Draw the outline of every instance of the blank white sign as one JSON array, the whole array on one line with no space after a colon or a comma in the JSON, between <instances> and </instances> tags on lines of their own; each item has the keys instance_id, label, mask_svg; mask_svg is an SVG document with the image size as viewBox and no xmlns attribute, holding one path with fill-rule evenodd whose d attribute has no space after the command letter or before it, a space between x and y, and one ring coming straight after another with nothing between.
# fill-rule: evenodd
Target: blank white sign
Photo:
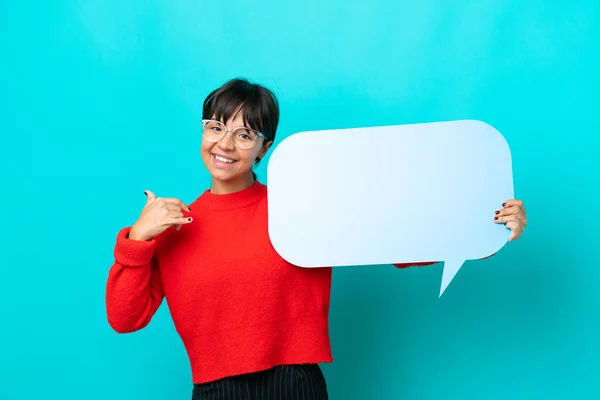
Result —
<instances>
[{"instance_id":1,"label":"blank white sign","mask_svg":"<svg viewBox=\"0 0 600 400\"><path fill-rule=\"evenodd\" d=\"M284 259L300 267L329 267L433 261L444 261L444 270L440 296L466 260L483 258L496 252L506 243L510 232L504 225L493 223L493 217L504 201L513 198L513 181L510 149L504 137L490 125L477 120L464 120L406 125L300 132L286 138L275 148L267 167L268 181L269 235L275 249Z\"/></svg>"}]
</instances>

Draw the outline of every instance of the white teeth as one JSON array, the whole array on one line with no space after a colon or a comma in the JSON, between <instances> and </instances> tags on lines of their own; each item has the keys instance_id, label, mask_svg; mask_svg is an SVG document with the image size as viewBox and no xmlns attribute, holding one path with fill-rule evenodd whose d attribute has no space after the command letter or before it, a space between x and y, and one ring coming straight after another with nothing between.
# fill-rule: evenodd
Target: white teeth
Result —
<instances>
[{"instance_id":1,"label":"white teeth","mask_svg":"<svg viewBox=\"0 0 600 400\"><path fill-rule=\"evenodd\" d=\"M215 159L218 161L228 163L232 163L235 161L228 159L224 158L217 155L215 155Z\"/></svg>"}]
</instances>

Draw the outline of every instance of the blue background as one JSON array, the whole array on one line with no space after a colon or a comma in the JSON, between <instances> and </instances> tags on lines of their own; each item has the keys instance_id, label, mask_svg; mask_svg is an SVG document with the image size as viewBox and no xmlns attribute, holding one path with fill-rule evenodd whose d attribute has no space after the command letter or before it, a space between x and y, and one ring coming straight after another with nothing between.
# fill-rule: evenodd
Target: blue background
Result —
<instances>
[{"instance_id":1,"label":"blue background","mask_svg":"<svg viewBox=\"0 0 600 400\"><path fill-rule=\"evenodd\" d=\"M199 157L201 107L207 93L231 77L244 76L271 87L281 100L282 116L278 140L297 131L473 118L486 121L503 133L512 149L516 195L525 201L530 223L522 239L509 245L489 261L468 261L440 300L438 296L442 265L400 271L391 266L336 269L332 294L331 330L335 363L324 367L332 399L590 399L599 397L600 319L598 244L599 120L599 7L596 1L437 1L405 2L376 0L284 1L29 1L3 0L0 5L0 166L1 178L0 399L183 399L192 397L188 360L164 305L148 328L129 336L113 333L105 320L104 287L117 230L135 221L145 201L144 189L190 201L209 186L209 177ZM374 162L380 142L365 150L365 162ZM448 203L448 218L461 219ZM264 181L266 162L257 170Z\"/></svg>"}]
</instances>

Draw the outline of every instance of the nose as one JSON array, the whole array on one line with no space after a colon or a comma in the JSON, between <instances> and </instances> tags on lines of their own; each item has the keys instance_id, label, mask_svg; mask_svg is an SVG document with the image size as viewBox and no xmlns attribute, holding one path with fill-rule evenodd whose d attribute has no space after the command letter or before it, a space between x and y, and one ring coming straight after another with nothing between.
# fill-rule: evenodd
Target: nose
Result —
<instances>
[{"instance_id":1,"label":"nose","mask_svg":"<svg viewBox=\"0 0 600 400\"><path fill-rule=\"evenodd\" d=\"M233 134L232 136L228 130L223 137L217 144L222 150L233 150L235 149L235 145L233 141Z\"/></svg>"}]
</instances>

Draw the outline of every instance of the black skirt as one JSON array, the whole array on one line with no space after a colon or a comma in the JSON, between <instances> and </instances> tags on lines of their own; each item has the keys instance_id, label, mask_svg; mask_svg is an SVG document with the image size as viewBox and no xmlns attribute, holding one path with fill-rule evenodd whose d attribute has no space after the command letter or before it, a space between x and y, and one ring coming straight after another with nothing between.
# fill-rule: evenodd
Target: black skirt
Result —
<instances>
[{"instance_id":1,"label":"black skirt","mask_svg":"<svg viewBox=\"0 0 600 400\"><path fill-rule=\"evenodd\" d=\"M321 369L317 364L304 364L300 365L283 365L265 371L226 378L203 384L196 384L193 389L192 400L298 400L327 400L328 396L325 379Z\"/></svg>"}]
</instances>

